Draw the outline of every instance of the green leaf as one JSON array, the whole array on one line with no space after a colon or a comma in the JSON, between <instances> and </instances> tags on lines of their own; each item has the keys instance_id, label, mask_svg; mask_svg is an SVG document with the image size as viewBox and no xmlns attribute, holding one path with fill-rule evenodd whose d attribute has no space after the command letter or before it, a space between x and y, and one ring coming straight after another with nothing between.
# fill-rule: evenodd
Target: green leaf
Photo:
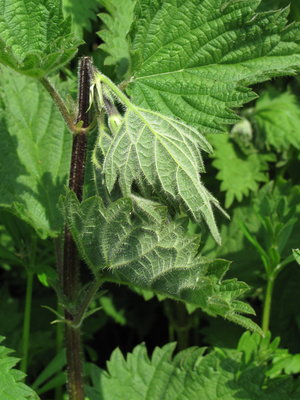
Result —
<instances>
[{"instance_id":1,"label":"green leaf","mask_svg":"<svg viewBox=\"0 0 300 400\"><path fill-rule=\"evenodd\" d=\"M293 254L295 259L300 266L300 250L298 249L293 249Z\"/></svg>"},{"instance_id":2,"label":"green leaf","mask_svg":"<svg viewBox=\"0 0 300 400\"><path fill-rule=\"evenodd\" d=\"M109 53L105 60L105 65L117 65L117 76L123 76L129 67L130 65L129 42L127 38L127 35L130 29L134 16L133 10L135 6L136 0L101 0L101 2L106 9L108 13L100 13L99 16L104 24L104 28L98 33L103 42L99 47L107 53Z\"/></svg>"},{"instance_id":3,"label":"green leaf","mask_svg":"<svg viewBox=\"0 0 300 400\"><path fill-rule=\"evenodd\" d=\"M222 260L207 261L198 255L198 237L187 235L179 224L162 219L160 224L132 216L133 207L130 199L123 198L113 203L105 210L100 197L90 198L80 204L71 191L66 198L65 207L65 213L70 230L82 257L96 275L101 269L101 274L108 280L133 286L172 298L196 305L212 315L220 315L249 329L259 331L257 325L247 318L239 314L253 314L253 309L245 303L238 300L248 289L247 285L234 279L228 280L222 280L229 267L229 262Z\"/></svg>"},{"instance_id":4,"label":"green leaf","mask_svg":"<svg viewBox=\"0 0 300 400\"><path fill-rule=\"evenodd\" d=\"M80 43L71 33L71 24L69 19L64 20L62 15L61 4L61 0L45 0L41 2L40 0L7 0L0 3L0 30L1 34L0 47L0 62L14 69L19 72L35 77L41 77L65 65L75 54Z\"/></svg>"},{"instance_id":5,"label":"green leaf","mask_svg":"<svg viewBox=\"0 0 300 400\"><path fill-rule=\"evenodd\" d=\"M262 142L266 143L267 147L273 147L279 151L287 150L291 146L292 146L299 150L300 148L300 136L299 132L300 118L300 109L299 104L295 95L288 91L282 93L271 87L263 93L256 103L256 104L253 116L254 123L258 129L258 133L262 136Z\"/></svg>"},{"instance_id":6,"label":"green leaf","mask_svg":"<svg viewBox=\"0 0 300 400\"><path fill-rule=\"evenodd\" d=\"M191 347L173 356L175 344L170 343L160 348L155 348L151 358L148 356L145 345L138 345L125 359L119 349L115 350L107 364L107 372L95 367L90 369L93 387L87 387L87 393L91 400L96 400L100 398L104 400L118 399L127 400L157 400L161 399L168 400L234 400L238 399L251 400L255 399L264 400L280 400L297 399L299 395L299 386L295 389L292 378L287 377L276 379L265 379L265 363L257 357L251 367L243 361L243 352L235 350L229 351L217 349L204 356L204 348Z\"/></svg>"},{"instance_id":7,"label":"green leaf","mask_svg":"<svg viewBox=\"0 0 300 400\"><path fill-rule=\"evenodd\" d=\"M298 338L300 333L299 318L299 309L300 295L299 291L300 279L300 272L299 265L295 263L290 265L281 272L276 279L276 283L272 300L271 321L271 328L275 335L280 335L282 344L281 346L288 347L291 353L300 352L300 348ZM299 229L295 236L296 241L299 237Z\"/></svg>"},{"instance_id":8,"label":"green leaf","mask_svg":"<svg viewBox=\"0 0 300 400\"><path fill-rule=\"evenodd\" d=\"M219 170L217 178L222 181L221 186L221 190L226 192L225 206L228 207L233 203L234 199L241 201L243 197L247 197L251 192L255 192L258 190L260 182L266 182L268 178L266 172L268 169L267 161L270 161L271 155L258 154L254 149L245 154L240 150L234 140L226 134L216 136L216 135L209 138L214 148L213 158L214 158L212 165Z\"/></svg>"},{"instance_id":9,"label":"green leaf","mask_svg":"<svg viewBox=\"0 0 300 400\"><path fill-rule=\"evenodd\" d=\"M143 107L178 117L191 125L201 129L204 133L224 131L224 126L235 123L238 119L233 109L239 107L255 98L256 94L247 88L248 85L264 81L272 77L295 74L300 67L299 24L287 26L288 9L260 14L255 12L260 0L247 1L241 0L139 0L137 10L137 19L131 32L133 61L132 74L129 89L133 102Z\"/></svg>"},{"instance_id":10,"label":"green leaf","mask_svg":"<svg viewBox=\"0 0 300 400\"><path fill-rule=\"evenodd\" d=\"M251 365L260 363L265 365L265 375L272 378L282 376L283 374L290 375L299 373L300 369L300 354L293 355L286 349L279 347L281 338L277 337L271 342L271 335L269 331L264 338L256 334L252 334L248 331L243 334L240 339L237 350L243 352L243 357L245 364L251 366Z\"/></svg>"},{"instance_id":11,"label":"green leaf","mask_svg":"<svg viewBox=\"0 0 300 400\"><path fill-rule=\"evenodd\" d=\"M73 29L78 35L79 37L83 37L83 28L90 32L92 31L92 21L94 22L97 18L97 12L100 7L101 0L87 0L83 1L71 0L63 0L63 10L65 14L72 17Z\"/></svg>"},{"instance_id":12,"label":"green leaf","mask_svg":"<svg viewBox=\"0 0 300 400\"><path fill-rule=\"evenodd\" d=\"M262 0L261 3L258 8L259 10L264 11L274 10L288 6L291 2L292 1L286 0Z\"/></svg>"},{"instance_id":13,"label":"green leaf","mask_svg":"<svg viewBox=\"0 0 300 400\"><path fill-rule=\"evenodd\" d=\"M70 159L72 136L67 130L58 110L49 95L39 83L31 78L25 77L5 68L1 68L1 94L4 104L1 114L1 132L0 139L2 152L0 163L0 205L11 211L32 226L39 234L43 238L57 235L62 226L62 217L56 205L67 181Z\"/></svg>"},{"instance_id":14,"label":"green leaf","mask_svg":"<svg viewBox=\"0 0 300 400\"><path fill-rule=\"evenodd\" d=\"M35 392L22 382L24 380L25 374L13 368L17 363L19 359L10 356L11 350L3 346L0 346L0 396L1 400L38 400L39 398ZM5 339L0 336L0 343Z\"/></svg>"},{"instance_id":15,"label":"green leaf","mask_svg":"<svg viewBox=\"0 0 300 400\"><path fill-rule=\"evenodd\" d=\"M101 307L106 314L111 317L114 321L122 326L126 324L125 310L123 309L118 310L114 304L111 296L101 296L99 300Z\"/></svg>"},{"instance_id":16,"label":"green leaf","mask_svg":"<svg viewBox=\"0 0 300 400\"><path fill-rule=\"evenodd\" d=\"M32 385L32 388L39 392L39 393L43 393L42 388L58 376L62 373L62 368L65 367L66 363L66 353L64 349L63 349L54 357L38 376Z\"/></svg>"},{"instance_id":17,"label":"green leaf","mask_svg":"<svg viewBox=\"0 0 300 400\"><path fill-rule=\"evenodd\" d=\"M111 193L117 178L124 196L130 196L132 185L134 181L142 185L144 180L154 188L162 189L166 196L183 204L186 210L192 214L195 220L199 222L204 219L216 241L220 243L220 238L212 210L213 205L220 207L216 199L206 190L201 181L199 172L204 172L204 167L200 149L207 152L211 152L211 147L205 138L194 128L180 121L165 116L156 112L138 107L131 103L127 97L106 77L98 73L95 77L96 94L99 103L108 90L111 90L127 108L121 124L110 145L105 156L103 171L107 188Z\"/></svg>"},{"instance_id":18,"label":"green leaf","mask_svg":"<svg viewBox=\"0 0 300 400\"><path fill-rule=\"evenodd\" d=\"M115 137L106 155L103 167L108 190L111 191L118 177L123 195L130 195L132 182L145 180L154 187L159 183L166 195L181 201L187 210L191 212L195 220L199 222L204 219L216 241L221 242L212 209L212 205L218 205L217 200L204 188L198 172L204 172L203 160L198 149L209 152L211 150L209 144L199 132L185 124L152 111L135 107L126 112L122 126Z\"/></svg>"},{"instance_id":19,"label":"green leaf","mask_svg":"<svg viewBox=\"0 0 300 400\"><path fill-rule=\"evenodd\" d=\"M299 1L297 0L262 0L260 6L259 5L259 10L265 11L266 10L272 10L281 8L289 6L291 9L290 15L289 16L289 20L300 20L300 8Z\"/></svg>"}]
</instances>

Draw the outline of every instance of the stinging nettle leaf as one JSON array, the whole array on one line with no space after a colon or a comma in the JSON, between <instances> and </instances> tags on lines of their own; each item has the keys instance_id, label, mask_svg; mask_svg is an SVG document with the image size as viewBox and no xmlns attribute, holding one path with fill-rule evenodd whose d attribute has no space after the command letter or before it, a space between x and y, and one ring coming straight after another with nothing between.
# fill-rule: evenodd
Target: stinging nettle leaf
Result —
<instances>
[{"instance_id":1,"label":"stinging nettle leaf","mask_svg":"<svg viewBox=\"0 0 300 400\"><path fill-rule=\"evenodd\" d=\"M14 69L19 72L35 77L41 77L59 68L67 63L76 53L77 47L80 43L71 32L71 23L69 18L64 21L61 6L61 0L45 0L41 2L40 0L9 0L0 2L0 62Z\"/></svg>"},{"instance_id":2,"label":"stinging nettle leaf","mask_svg":"<svg viewBox=\"0 0 300 400\"><path fill-rule=\"evenodd\" d=\"M101 275L107 280L146 290L201 307L204 311L213 315L220 315L249 329L259 331L258 326L249 319L241 314L254 314L253 309L238 299L249 289L247 285L234 279L224 280L224 276L229 267L229 262L222 260L207 261L198 255L198 238L186 234L179 223L169 222L162 216L160 223L147 219L132 216L134 211L132 201L128 198L121 198L105 209L100 197L92 197L80 204L73 193L69 192L66 199L64 208L68 225L82 257L96 275L101 269Z\"/></svg>"},{"instance_id":3,"label":"stinging nettle leaf","mask_svg":"<svg viewBox=\"0 0 300 400\"><path fill-rule=\"evenodd\" d=\"M14 399L21 400L39 400L38 395L31 389L23 383L25 375L24 373L13 368L18 363L19 359L11 356L12 351L4 346L0 345L0 398L4 400L10 400ZM0 343L5 339L0 335Z\"/></svg>"},{"instance_id":4,"label":"stinging nettle leaf","mask_svg":"<svg viewBox=\"0 0 300 400\"><path fill-rule=\"evenodd\" d=\"M134 110L128 110L125 115L123 124L114 139L105 158L103 168L108 189L112 190L114 184L118 177L121 188L124 195L129 195L133 181L137 181L145 179L154 187L158 182L165 193L175 198L179 198L198 222L204 218L217 242L221 242L211 206L218 203L202 184L199 173L204 171L203 163L198 147L205 151L211 151L208 143L196 130L178 121L169 118L155 112L134 107Z\"/></svg>"},{"instance_id":5,"label":"stinging nettle leaf","mask_svg":"<svg viewBox=\"0 0 300 400\"><path fill-rule=\"evenodd\" d=\"M150 358L144 344L135 347L132 352L128 353L124 357L120 349L115 349L107 363L107 371L102 370L91 363L89 367L92 385L87 387L87 393L92 400L109 400L113 399L132 400L239 400L283 400L298 399L300 391L299 381L291 376L279 376L273 379L266 375L266 370L270 364L270 355L276 354L272 347L273 343L254 349L251 364L245 361L253 335L244 336L244 348L230 350L218 348L207 353L205 348L191 347L179 352L174 357L175 343L170 343L160 348L156 347Z\"/></svg>"},{"instance_id":6,"label":"stinging nettle leaf","mask_svg":"<svg viewBox=\"0 0 300 400\"><path fill-rule=\"evenodd\" d=\"M64 13L72 18L73 30L77 33L79 37L83 37L83 28L91 32L92 30L92 21L95 21L97 18L97 12L100 7L101 0L87 0L83 1L69 0L62 0L63 8Z\"/></svg>"},{"instance_id":7,"label":"stinging nettle leaf","mask_svg":"<svg viewBox=\"0 0 300 400\"><path fill-rule=\"evenodd\" d=\"M130 65L129 42L127 39L127 35L130 29L134 16L134 12L133 12L136 0L100 0L107 11L107 13L100 13L99 16L104 24L104 28L99 31L98 34L104 43L99 46L101 49L108 53L108 55L105 60L105 65L110 65L117 64L117 75L121 76L125 74Z\"/></svg>"},{"instance_id":8,"label":"stinging nettle leaf","mask_svg":"<svg viewBox=\"0 0 300 400\"><path fill-rule=\"evenodd\" d=\"M227 0L140 0L136 6L137 16L131 32L132 44L132 75L128 89L134 103L143 107L178 117L189 124L201 129L205 133L223 132L226 125L235 123L238 119L233 109L241 106L257 96L246 86L278 76L294 74L300 69L300 32L298 24L287 25L288 9L263 13L255 13L261 0Z\"/></svg>"},{"instance_id":9,"label":"stinging nettle leaf","mask_svg":"<svg viewBox=\"0 0 300 400\"><path fill-rule=\"evenodd\" d=\"M97 72L95 79L96 93L101 101L107 85L127 108L121 126L114 136L105 156L103 167L107 188L112 191L117 178L124 196L130 196L133 181L142 183L144 179L155 188L159 185L167 196L180 201L197 221L205 220L216 241L220 244L220 238L212 210L213 205L220 207L217 201L205 188L201 181L199 173L205 171L200 150L211 152L211 146L203 136L194 128L178 120L163 115L156 112L138 107L131 103L127 97L114 86L110 80Z\"/></svg>"},{"instance_id":10,"label":"stinging nettle leaf","mask_svg":"<svg viewBox=\"0 0 300 400\"><path fill-rule=\"evenodd\" d=\"M300 148L300 109L299 104L295 95L289 91L281 93L270 86L261 96L256 103L253 115L254 124L256 125L259 135L262 136L262 142L266 143L267 147L273 147L278 151L287 150L292 146L299 150Z\"/></svg>"},{"instance_id":11,"label":"stinging nettle leaf","mask_svg":"<svg viewBox=\"0 0 300 400\"><path fill-rule=\"evenodd\" d=\"M238 147L237 143L232 138L226 134L212 135L209 139L214 148L213 156L213 166L219 170L217 178L222 181L221 186L221 190L226 192L225 206L230 207L235 198L239 201L248 196L252 192L256 192L259 188L259 183L268 181L266 172L268 169L268 161L272 161L272 155L258 153L253 147L249 147L248 154L244 154Z\"/></svg>"},{"instance_id":12,"label":"stinging nettle leaf","mask_svg":"<svg viewBox=\"0 0 300 400\"><path fill-rule=\"evenodd\" d=\"M0 163L0 205L7 209L32 226L43 239L49 236L56 236L62 227L62 217L56 205L67 181L71 151L72 138L66 127L62 118L51 98L39 82L29 77L24 76L4 67L0 67L1 95L4 104L0 117L0 140L2 151Z\"/></svg>"}]
</instances>

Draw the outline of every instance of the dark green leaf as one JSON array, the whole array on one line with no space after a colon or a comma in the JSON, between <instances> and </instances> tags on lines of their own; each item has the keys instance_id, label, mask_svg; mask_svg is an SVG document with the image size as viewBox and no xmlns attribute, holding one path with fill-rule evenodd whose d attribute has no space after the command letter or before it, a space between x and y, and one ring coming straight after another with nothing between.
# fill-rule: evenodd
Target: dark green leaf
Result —
<instances>
[{"instance_id":1,"label":"dark green leaf","mask_svg":"<svg viewBox=\"0 0 300 400\"><path fill-rule=\"evenodd\" d=\"M72 135L67 130L58 110L49 95L39 83L31 78L25 77L7 69L1 68L1 95L4 102L4 109L2 113L0 142L2 151L0 163L0 204L28 223L38 232L41 237L54 236L60 231L62 224L62 217L56 206L59 196L63 192L67 179L69 168Z\"/></svg>"},{"instance_id":2,"label":"dark green leaf","mask_svg":"<svg viewBox=\"0 0 300 400\"><path fill-rule=\"evenodd\" d=\"M199 128L205 133L223 131L225 125L234 124L238 119L232 108L239 107L257 96L246 86L278 76L295 74L300 65L299 25L287 25L288 10L257 14L256 9L260 1L233 0L229 1L219 0L139 0L137 10L137 19L132 31L133 72L129 87L133 102L143 107L178 117L186 122Z\"/></svg>"},{"instance_id":3,"label":"dark green leaf","mask_svg":"<svg viewBox=\"0 0 300 400\"><path fill-rule=\"evenodd\" d=\"M76 54L77 46L81 43L75 38L71 32L71 24L69 19L64 20L61 7L61 0L16 0L0 1L0 31L1 35L0 46L0 62L14 69L19 72L35 77L41 77L65 65Z\"/></svg>"}]
</instances>

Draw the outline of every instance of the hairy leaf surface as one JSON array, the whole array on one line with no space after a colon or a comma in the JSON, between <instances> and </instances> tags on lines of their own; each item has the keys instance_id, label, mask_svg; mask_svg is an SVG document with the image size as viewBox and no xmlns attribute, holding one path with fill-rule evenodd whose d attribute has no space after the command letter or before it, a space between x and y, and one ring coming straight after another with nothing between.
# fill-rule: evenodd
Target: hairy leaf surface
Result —
<instances>
[{"instance_id":1,"label":"hairy leaf surface","mask_svg":"<svg viewBox=\"0 0 300 400\"><path fill-rule=\"evenodd\" d=\"M213 164L219 171L217 175L217 178L222 181L221 186L221 190L226 192L225 206L228 207L232 204L235 198L240 201L251 192L256 192L259 187L259 183L268 181L266 172L268 168L267 160L272 157L267 155L259 154L252 149L248 154L244 154L230 137L225 134L210 137L210 141L213 145L214 149L213 158Z\"/></svg>"},{"instance_id":2,"label":"hairy leaf surface","mask_svg":"<svg viewBox=\"0 0 300 400\"><path fill-rule=\"evenodd\" d=\"M118 177L123 194L129 196L133 181L141 182L145 180L154 187L159 184L165 193L175 199L180 200L185 207L194 217L198 221L204 219L216 241L221 241L212 210L213 204L218 206L218 201L204 188L198 172L204 172L204 168L200 149L210 153L211 147L204 137L195 129L179 121L149 110L143 109L129 104L121 126L114 138L107 152L103 166L107 187L111 191Z\"/></svg>"},{"instance_id":3,"label":"hairy leaf surface","mask_svg":"<svg viewBox=\"0 0 300 400\"><path fill-rule=\"evenodd\" d=\"M40 84L31 78L21 75L2 67L1 72L1 96L4 101L0 131L1 152L0 169L0 204L14 213L19 217L27 222L44 238L49 235L53 236L59 231L62 225L62 219L56 205L66 183L69 169L71 146L71 135L67 130L57 108L48 94Z\"/></svg>"},{"instance_id":4,"label":"hairy leaf surface","mask_svg":"<svg viewBox=\"0 0 300 400\"><path fill-rule=\"evenodd\" d=\"M38 400L39 398L35 392L22 382L25 376L22 372L12 368L18 363L19 359L10 356L11 350L3 346L0 346L0 398L3 400ZM0 344L4 338L0 336Z\"/></svg>"},{"instance_id":5,"label":"hairy leaf surface","mask_svg":"<svg viewBox=\"0 0 300 400\"><path fill-rule=\"evenodd\" d=\"M76 54L77 47L80 43L73 36L71 32L71 24L69 19L65 20L63 18L61 6L61 0L45 0L41 2L40 0L8 0L0 2L0 30L1 34L0 43L0 62L18 71L31 76L40 77L51 72L64 65Z\"/></svg>"},{"instance_id":6,"label":"hairy leaf surface","mask_svg":"<svg viewBox=\"0 0 300 400\"><path fill-rule=\"evenodd\" d=\"M297 399L299 395L299 382L294 386L292 377L287 377L276 379L266 379L265 374L266 369L265 360L261 355L255 354L251 365L244 359L249 353L249 348L255 340L251 335L242 337L243 341L239 350L229 351L218 349L205 355L205 348L191 347L173 356L175 344L171 343L159 348L155 348L151 358L148 355L145 345L139 345L130 353L125 358L119 349L115 350L107 364L107 373L93 365L89 365L89 374L93 379L93 386L86 388L91 400L97 400L100 396L104 400L116 399L121 398L125 400L222 400L251 400L255 399L264 400L280 400ZM264 346L266 352L273 353L272 344L270 349Z\"/></svg>"},{"instance_id":7,"label":"hairy leaf surface","mask_svg":"<svg viewBox=\"0 0 300 400\"><path fill-rule=\"evenodd\" d=\"M222 260L207 261L198 256L198 238L186 235L181 226L174 222L168 222L163 218L160 223L155 223L143 218L131 217L133 210L131 199L123 198L113 203L105 210L100 197L93 197L79 204L73 193L69 193L66 200L65 212L71 232L83 258L95 273L101 269L106 279L120 283L123 283L160 294L198 306L208 313L221 316L254 330L260 330L252 321L239 314L246 313L253 313L252 308L238 299L248 289L247 285L234 279L230 280L222 280L229 267L229 262Z\"/></svg>"},{"instance_id":8,"label":"hairy leaf surface","mask_svg":"<svg viewBox=\"0 0 300 400\"><path fill-rule=\"evenodd\" d=\"M131 32L133 61L133 74L129 88L133 101L140 106L178 117L186 122L199 128L205 133L223 131L225 125L232 124L238 120L232 108L239 107L257 96L247 86L277 76L294 74L300 67L299 25L287 25L288 9L265 13L255 13L260 1L234 0L229 1L217 0L139 0L137 10L137 19Z\"/></svg>"}]
</instances>

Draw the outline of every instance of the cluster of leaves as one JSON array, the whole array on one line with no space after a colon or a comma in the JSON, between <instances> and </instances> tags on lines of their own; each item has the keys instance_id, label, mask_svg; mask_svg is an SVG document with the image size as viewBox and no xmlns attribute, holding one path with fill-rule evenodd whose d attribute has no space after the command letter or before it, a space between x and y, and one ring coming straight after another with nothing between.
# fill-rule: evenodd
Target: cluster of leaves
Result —
<instances>
[{"instance_id":1,"label":"cluster of leaves","mask_svg":"<svg viewBox=\"0 0 300 400\"><path fill-rule=\"evenodd\" d=\"M64 0L62 9L59 0L5 2L0 0L0 60L1 64L0 139L4 155L0 163L0 203L2 215L12 212L26 232L18 233L9 228L8 219L2 218L0 237L0 255L5 276L14 276L14 266L25 267L26 275L36 274L44 286L55 285L54 257L45 258L52 250L49 238L58 237L65 221L68 225L82 257L96 279L125 285L149 298L154 295L185 303L193 316L200 313L209 325L207 332L223 332L212 317L219 316L253 330L260 331L259 326L246 316L260 311L253 300L264 298L265 282L277 279L284 287L288 276L278 274L293 261L292 250L298 247L300 188L294 168L299 162L299 85L296 77L289 80L280 77L297 74L300 67L299 24L288 24L288 18L297 19L300 9L294 1L290 17L288 9L269 11L286 5L286 1L162 0L90 0L79 4L71 0ZM195 398L296 399L300 394L299 382L291 376L299 372L299 357L279 348L279 342L245 334L235 349L217 348L206 355L204 347L191 347L173 356L175 345L169 344L155 350L150 360L144 346L138 346L125 360L119 350L114 351L106 373L91 363L86 366L92 383L86 390L90 400L119 398L142 399L174 398L191 400ZM58 204L68 177L72 139L58 110L45 90L49 74L62 95L73 91L75 80L74 67L69 63L83 39L101 73L96 72L93 83L94 103L99 108L100 130L91 134L90 145L93 163L89 162L85 185L85 200L80 204L71 191ZM121 325L129 324L129 315L116 307L110 296L102 296L92 307L103 307L102 319L94 317L86 332L91 336L111 318ZM32 386L41 394L63 384L64 353L59 353ZM14 398L35 398L32 392L18 381L24 377L5 366L13 366L4 348L4 384L15 384ZM230 222L218 214L215 222L214 207L224 212L215 196L224 204L231 217ZM298 307L288 317L294 322L296 334L300 334ZM255 308L243 301L249 290L252 285L251 299ZM205 174L202 151L211 155L206 163L209 174ZM95 351L87 346L86 350L91 358L95 357ZM273 84L263 85L269 78L278 78ZM179 342L183 330L180 325L176 331ZM230 263L223 258L235 261L226 279ZM278 334L284 336L281 329L271 321ZM171 314L165 311L172 332ZM299 249L293 255L299 262ZM189 321L184 329L192 331ZM251 104L237 112L246 102ZM198 324L193 331L199 336ZM248 88L256 83L255 91ZM207 234L203 220L209 229Z\"/></svg>"},{"instance_id":2,"label":"cluster of leaves","mask_svg":"<svg viewBox=\"0 0 300 400\"><path fill-rule=\"evenodd\" d=\"M31 400L37 400L38 398L34 391L27 386L22 382L24 378L24 374L21 372L13 368L17 364L19 360L17 358L10 356L11 350L3 346L0 346L0 363L1 367L0 386L0 394L1 398L6 399ZM4 338L0 336L0 341L2 342Z\"/></svg>"},{"instance_id":3,"label":"cluster of leaves","mask_svg":"<svg viewBox=\"0 0 300 400\"><path fill-rule=\"evenodd\" d=\"M161 348L156 348L150 360L144 345L137 346L125 359L119 349L115 350L107 364L107 373L92 364L87 364L87 373L90 377L91 383L87 390L90 399L95 400L100 398L109 399L121 397L125 399L142 400L148 398L155 400L163 397L167 400L176 399L190 400L197 399L205 399L216 400L221 398L232 399L251 399L258 398L263 400L272 399L298 399L300 392L299 380L293 381L291 374L299 372L300 368L300 359L293 356L278 348L279 342L278 338L271 342L269 336L263 339L254 334L245 333L240 339L237 350L231 350L219 348L206 354L206 348L191 347L178 353L172 358L175 347L175 343L170 343ZM286 368L286 376L282 377L279 373ZM268 378L273 375L273 379Z\"/></svg>"},{"instance_id":4,"label":"cluster of leaves","mask_svg":"<svg viewBox=\"0 0 300 400\"><path fill-rule=\"evenodd\" d=\"M228 262L221 260L207 261L197 255L197 238L187 237L180 225L168 221L157 214L155 222L148 217L132 219L133 204L129 199L121 199L111 204L109 208L105 209L100 197L92 197L80 204L71 191L66 203L66 218L73 236L83 258L97 276L101 269L110 268L101 273L103 279L128 284L179 300L199 306L205 311L213 315L220 315L226 318L256 330L256 326L239 313L246 313L253 314L253 308L237 299L249 288L244 283L233 280L222 281L224 275L228 269ZM144 210L149 216L148 204L143 203Z\"/></svg>"}]
</instances>

